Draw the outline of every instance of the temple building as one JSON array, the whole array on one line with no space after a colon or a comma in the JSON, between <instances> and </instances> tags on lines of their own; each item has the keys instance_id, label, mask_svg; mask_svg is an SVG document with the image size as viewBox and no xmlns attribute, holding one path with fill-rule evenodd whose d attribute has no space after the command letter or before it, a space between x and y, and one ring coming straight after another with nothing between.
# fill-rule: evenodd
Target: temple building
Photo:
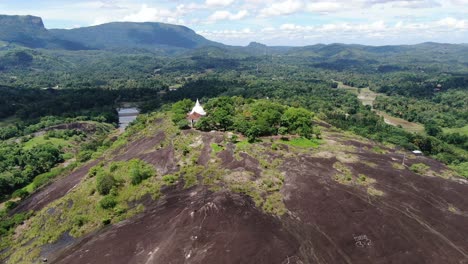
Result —
<instances>
[{"instance_id":1,"label":"temple building","mask_svg":"<svg viewBox=\"0 0 468 264\"><path fill-rule=\"evenodd\" d=\"M194 124L202 117L206 115L206 113L205 111L197 99L195 106L193 108L189 114L188 112L187 118L190 123L191 126L193 127Z\"/></svg>"}]
</instances>

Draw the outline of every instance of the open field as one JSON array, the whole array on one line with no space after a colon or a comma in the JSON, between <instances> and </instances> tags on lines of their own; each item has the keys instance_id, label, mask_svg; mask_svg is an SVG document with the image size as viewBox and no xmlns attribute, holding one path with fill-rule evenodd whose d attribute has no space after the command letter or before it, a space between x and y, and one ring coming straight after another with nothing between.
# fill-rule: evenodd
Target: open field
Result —
<instances>
[{"instance_id":1,"label":"open field","mask_svg":"<svg viewBox=\"0 0 468 264\"><path fill-rule=\"evenodd\" d=\"M409 132L416 133L424 133L424 126L421 124L413 122L410 122L403 119L391 116L388 114L384 112L380 111L374 111L380 116L384 117L384 121L388 124L395 126L400 126L405 130Z\"/></svg>"},{"instance_id":2,"label":"open field","mask_svg":"<svg viewBox=\"0 0 468 264\"><path fill-rule=\"evenodd\" d=\"M35 146L47 143L50 143L57 147L70 147L71 145L72 144L68 141L60 138L45 138L44 135L42 135L33 138L24 144L24 149L27 149L25 150L31 149Z\"/></svg>"},{"instance_id":3,"label":"open field","mask_svg":"<svg viewBox=\"0 0 468 264\"><path fill-rule=\"evenodd\" d=\"M384 112L375 110L376 113L384 118L385 123L395 126L401 126L405 130L412 133L424 133L424 125L417 123L408 121L400 118L394 117ZM368 88L358 88L345 85L341 82L337 82L338 84L338 89L343 89L357 95L358 99L362 102L363 105L369 105L372 107L375 100L377 96L386 96L381 94L373 92ZM458 129L460 133L468 133L468 125L466 127Z\"/></svg>"},{"instance_id":4,"label":"open field","mask_svg":"<svg viewBox=\"0 0 468 264\"><path fill-rule=\"evenodd\" d=\"M465 126L460 128L443 128L443 132L446 133L461 133L459 134L468 136L468 125Z\"/></svg>"}]
</instances>

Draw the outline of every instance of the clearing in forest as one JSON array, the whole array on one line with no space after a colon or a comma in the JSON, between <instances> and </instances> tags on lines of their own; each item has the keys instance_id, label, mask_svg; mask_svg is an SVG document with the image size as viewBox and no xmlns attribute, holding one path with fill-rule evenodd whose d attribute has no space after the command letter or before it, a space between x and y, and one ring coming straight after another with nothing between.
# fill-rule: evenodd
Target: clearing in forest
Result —
<instances>
[{"instance_id":1,"label":"clearing in forest","mask_svg":"<svg viewBox=\"0 0 468 264\"><path fill-rule=\"evenodd\" d=\"M386 123L393 126L401 126L405 131L413 133L424 133L424 126L421 124L415 122L411 122L403 119L392 116L384 112L380 111L374 110L378 115L383 117L385 122ZM385 96L385 95L377 93L369 89L368 87L364 88L359 88L346 85L341 82L334 81L338 84L338 89L343 89L357 95L358 99L362 102L363 105L369 105L373 108L373 103L377 96ZM468 126L464 128L460 128L460 133L468 133Z\"/></svg>"}]
</instances>

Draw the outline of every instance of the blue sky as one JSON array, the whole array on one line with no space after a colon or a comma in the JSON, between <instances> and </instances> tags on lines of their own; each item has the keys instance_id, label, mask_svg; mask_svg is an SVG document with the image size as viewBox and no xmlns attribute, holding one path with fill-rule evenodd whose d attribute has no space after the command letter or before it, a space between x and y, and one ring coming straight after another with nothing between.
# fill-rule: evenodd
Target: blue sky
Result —
<instances>
[{"instance_id":1,"label":"blue sky","mask_svg":"<svg viewBox=\"0 0 468 264\"><path fill-rule=\"evenodd\" d=\"M209 39L233 45L247 45L251 40L271 45L306 45L320 43L351 43L375 45L400 44L411 44L429 41L452 43L468 43L468 0L406 0L402 1L388 0L164 0L160 1L140 0L84 0L68 1L46 0L42 1L32 0L0 0L0 14L36 15L42 17L47 28L71 28L95 25L114 21L161 22L186 25Z\"/></svg>"}]
</instances>

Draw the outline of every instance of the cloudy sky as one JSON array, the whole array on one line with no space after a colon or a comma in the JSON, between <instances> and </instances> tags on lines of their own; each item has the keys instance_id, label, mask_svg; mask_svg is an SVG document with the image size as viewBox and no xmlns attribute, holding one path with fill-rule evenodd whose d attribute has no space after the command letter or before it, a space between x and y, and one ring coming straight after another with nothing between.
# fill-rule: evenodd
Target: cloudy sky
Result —
<instances>
[{"instance_id":1,"label":"cloudy sky","mask_svg":"<svg viewBox=\"0 0 468 264\"><path fill-rule=\"evenodd\" d=\"M0 0L0 14L30 14L42 17L47 28L70 28L95 25L113 21L162 22L185 25L209 39L232 45L245 45L252 41L256 41L270 45L304 45L320 43L354 43L374 45L399 44L410 44L430 41L450 43L468 43L468 0L293 0L163 0L159 1L143 0L73 0Z\"/></svg>"}]
</instances>

